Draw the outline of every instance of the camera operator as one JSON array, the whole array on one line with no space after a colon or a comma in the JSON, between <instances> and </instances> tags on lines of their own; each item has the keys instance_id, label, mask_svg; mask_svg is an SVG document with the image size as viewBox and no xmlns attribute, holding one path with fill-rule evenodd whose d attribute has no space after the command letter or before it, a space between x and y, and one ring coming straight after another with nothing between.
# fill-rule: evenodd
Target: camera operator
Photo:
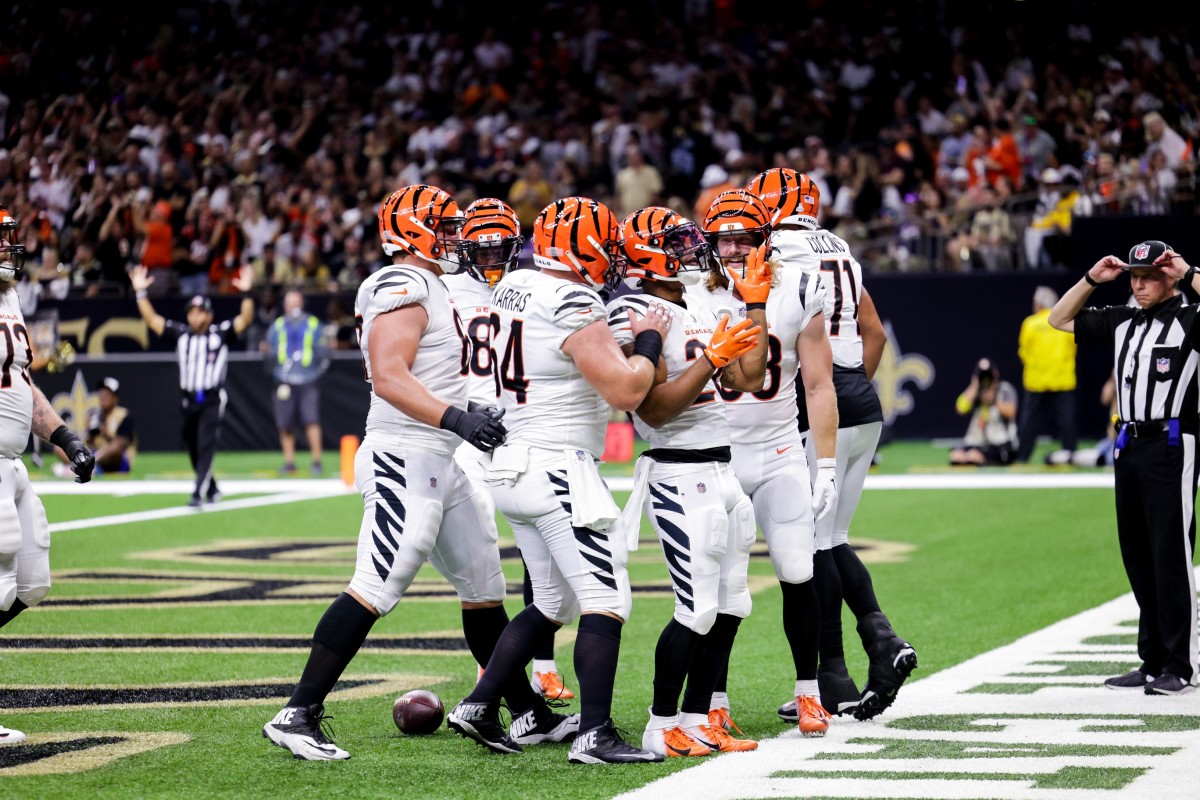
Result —
<instances>
[{"instance_id":1,"label":"camera operator","mask_svg":"<svg viewBox=\"0 0 1200 800\"><path fill-rule=\"evenodd\" d=\"M1017 392L1011 383L1001 380L998 368L986 357L978 362L967 387L956 399L956 410L959 415L970 415L970 420L961 445L950 452L950 463L954 465L1006 465L1012 462L1016 454L1017 436L1016 422L1017 410Z\"/></svg>"}]
</instances>

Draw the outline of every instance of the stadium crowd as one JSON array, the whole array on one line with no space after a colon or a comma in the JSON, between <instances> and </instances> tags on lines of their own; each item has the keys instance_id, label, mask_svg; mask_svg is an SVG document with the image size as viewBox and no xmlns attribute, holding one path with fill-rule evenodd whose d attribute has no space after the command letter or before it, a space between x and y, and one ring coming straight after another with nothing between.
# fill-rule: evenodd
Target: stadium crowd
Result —
<instances>
[{"instance_id":1,"label":"stadium crowd","mask_svg":"<svg viewBox=\"0 0 1200 800\"><path fill-rule=\"evenodd\" d=\"M486 15L466 2L354 4L215 1L141 9L21 2L13 12L14 30L0 44L0 199L19 220L37 290L55 297L127 292L129 267L142 263L155 276L154 292L232 294L241 275L269 294L290 286L312 293L349 292L382 264L374 210L396 186L423 181L447 188L465 206L478 195L506 198L526 225L553 198L583 193L609 204L621 215L655 202L687 214L769 166L789 166L808 174L822 190L823 224L846 238L870 271L1051 269L1060 264L1073 215L1196 211L1194 143L1200 135L1200 60L1186 26L1088 14L1086 4L987 3L964 9L941 3L839 5L813 0L802 7L800 25L778 25L772 8L744 2L510 3L489 5Z\"/></svg>"}]
</instances>

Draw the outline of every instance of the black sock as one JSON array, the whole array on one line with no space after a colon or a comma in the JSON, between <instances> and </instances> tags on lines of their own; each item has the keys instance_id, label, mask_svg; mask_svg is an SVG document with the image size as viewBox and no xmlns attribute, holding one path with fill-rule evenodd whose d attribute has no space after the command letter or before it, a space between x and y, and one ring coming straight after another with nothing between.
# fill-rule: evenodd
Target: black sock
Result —
<instances>
[{"instance_id":1,"label":"black sock","mask_svg":"<svg viewBox=\"0 0 1200 800\"><path fill-rule=\"evenodd\" d=\"M713 626L707 634L701 638L693 656L687 678L687 687L681 708L684 713L695 713L708 714L712 695L719 681L723 683L728 670L728 663L733 644L742 619L728 614L718 614ZM722 684L720 691L725 691Z\"/></svg>"},{"instance_id":2,"label":"black sock","mask_svg":"<svg viewBox=\"0 0 1200 800\"><path fill-rule=\"evenodd\" d=\"M0 628L3 627L20 613L27 608L26 604L19 599L14 599L10 608L6 611L0 612Z\"/></svg>"},{"instance_id":3,"label":"black sock","mask_svg":"<svg viewBox=\"0 0 1200 800\"><path fill-rule=\"evenodd\" d=\"M551 632L539 645L533 657L539 660L554 660L555 636L558 628ZM534 596L532 584L528 568L522 558L522 564L524 568L524 577L523 584L524 600L527 606L533 604L534 600Z\"/></svg>"},{"instance_id":4,"label":"black sock","mask_svg":"<svg viewBox=\"0 0 1200 800\"><path fill-rule=\"evenodd\" d=\"M841 582L845 602L858 620L871 613L879 612L880 608L873 589L873 583L869 572L850 545L844 544L832 548L833 556Z\"/></svg>"},{"instance_id":5,"label":"black sock","mask_svg":"<svg viewBox=\"0 0 1200 800\"><path fill-rule=\"evenodd\" d=\"M493 655L496 645L510 621L503 605L487 608L463 609L462 614L464 636L469 648L477 663L487 665ZM503 696L513 714L520 714L537 703L538 698L531 687L523 669L510 676L503 686Z\"/></svg>"},{"instance_id":6,"label":"black sock","mask_svg":"<svg viewBox=\"0 0 1200 800\"><path fill-rule=\"evenodd\" d=\"M306 707L323 703L347 665L358 651L378 617L347 593L342 593L329 606L315 629L311 651L300 680L288 705Z\"/></svg>"},{"instance_id":7,"label":"black sock","mask_svg":"<svg viewBox=\"0 0 1200 800\"><path fill-rule=\"evenodd\" d=\"M842 638L842 586L832 550L820 550L814 556L814 583L819 601L820 615L820 660L827 661L844 657Z\"/></svg>"},{"instance_id":8,"label":"black sock","mask_svg":"<svg viewBox=\"0 0 1200 800\"><path fill-rule=\"evenodd\" d=\"M654 715L667 717L676 715L680 695L701 636L672 618L660 633L655 652L655 668L653 682L653 703L651 711Z\"/></svg>"},{"instance_id":9,"label":"black sock","mask_svg":"<svg viewBox=\"0 0 1200 800\"><path fill-rule=\"evenodd\" d=\"M602 725L610 719L613 689L618 661L622 628L622 621L595 612L580 616L574 651L574 666L580 689L581 707L580 731L589 731Z\"/></svg>"},{"instance_id":10,"label":"black sock","mask_svg":"<svg viewBox=\"0 0 1200 800\"><path fill-rule=\"evenodd\" d=\"M538 643L547 635L557 629L557 624L550 620L535 606L529 605L508 623L494 645L492 653L485 666L484 674L466 699L470 702L496 704L510 692L517 692L514 682L519 678L525 681L525 668L531 659ZM526 704L525 708L515 709L518 713L528 708ZM517 705L525 704L523 699ZM532 689L526 686L532 694Z\"/></svg>"},{"instance_id":11,"label":"black sock","mask_svg":"<svg viewBox=\"0 0 1200 800\"><path fill-rule=\"evenodd\" d=\"M783 625L785 634L790 646L798 680L815 680L817 676L819 646L822 611L814 579L800 584L781 582L783 597Z\"/></svg>"}]
</instances>

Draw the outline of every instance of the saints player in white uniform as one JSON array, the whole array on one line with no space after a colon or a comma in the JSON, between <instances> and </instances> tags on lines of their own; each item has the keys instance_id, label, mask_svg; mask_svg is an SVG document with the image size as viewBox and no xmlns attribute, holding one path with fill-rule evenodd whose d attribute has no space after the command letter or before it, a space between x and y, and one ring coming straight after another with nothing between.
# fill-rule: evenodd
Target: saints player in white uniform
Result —
<instances>
[{"instance_id":1,"label":"saints player in white uniform","mask_svg":"<svg viewBox=\"0 0 1200 800\"><path fill-rule=\"evenodd\" d=\"M14 286L24 264L25 248L17 244L16 221L6 209L0 206L0 333L0 356L4 357L0 376L0 629L27 608L36 606L48 595L51 584L49 561L50 532L43 504L34 492L21 457L31 433L62 448L79 483L90 481L94 467L94 457L78 436L71 432L30 377L29 366L33 359L32 347ZM0 745L24 741L25 733L0 725Z\"/></svg>"},{"instance_id":2,"label":"saints player in white uniform","mask_svg":"<svg viewBox=\"0 0 1200 800\"><path fill-rule=\"evenodd\" d=\"M511 524L534 585L534 603L512 619L474 691L447 716L450 728L496 751L509 752L513 748L497 716L502 682L522 672L547 634L580 615L573 657L581 706L580 731L567 758L573 763L660 761L661 756L628 745L620 738L610 715L622 626L632 608L625 537L619 526L620 513L595 466L603 451L609 405L629 412L639 406L653 382L664 335L671 326L669 311L652 303L643 318L633 314L634 354L627 358L610 334L599 290L616 287L623 274L617 220L609 208L589 198L571 197L555 201L540 212L533 231L535 270L517 270L504 277L493 292L493 362L509 430L506 444L493 452L486 472L497 506Z\"/></svg>"},{"instance_id":3,"label":"saints player in white uniform","mask_svg":"<svg viewBox=\"0 0 1200 800\"><path fill-rule=\"evenodd\" d=\"M714 376L730 389L752 391L762 389L767 354L765 309L757 308L735 325L706 306L684 302L684 284L698 284L713 265L709 247L696 224L665 207L647 207L634 212L622 223L622 242L629 265L626 282L641 291L620 297L608 305L609 323L617 342L632 353L629 312L644 313L651 301L668 302L677 319L663 344L666 380L652 388L633 415L637 431L651 446L638 461L634 491L624 511L624 527L635 544L643 509L660 541L675 595L674 613L660 635L656 648L652 707L642 741L643 748L667 757L702 756L718 751L756 750L757 741L734 738L723 725L709 725L710 700L741 620L749 615L752 603L748 587L749 552L756 535L752 506L730 467L730 432L723 404L715 397ZM747 277L746 291L770 292L770 275L764 268ZM687 690L679 706L686 677Z\"/></svg>"},{"instance_id":4,"label":"saints player in white uniform","mask_svg":"<svg viewBox=\"0 0 1200 800\"><path fill-rule=\"evenodd\" d=\"M462 269L455 273L444 275L442 280L449 289L461 319L469 350L461 370L468 380L470 403L492 407L497 404L498 386L492 369L491 352L491 297L493 288L504 275L517 268L523 241L519 219L508 204L498 198L480 198L467 206L459 251ZM531 685L534 690L546 697L557 700L572 700L575 694L564 685L554 659L554 638L553 634L543 644L534 658ZM482 487L484 478L480 451L465 442L455 451L455 459L470 478ZM532 603L532 584L525 568L524 591L526 604ZM491 504L490 493L484 490L486 501Z\"/></svg>"},{"instance_id":5,"label":"saints player in white uniform","mask_svg":"<svg viewBox=\"0 0 1200 800\"><path fill-rule=\"evenodd\" d=\"M720 390L733 436L733 468L744 490L751 497L783 595L783 625L797 674L793 695L799 708L798 727L804 736L824 736L830 718L818 698L817 678L820 613L813 576L816 521L831 510L838 491L832 475L837 413L831 374L831 353L823 321L824 291L820 278L782 266L771 256L773 286L766 301L768 352L766 384L756 393ZM762 203L742 190L734 190L715 197L702 225L724 269L703 286L689 291L689 295L739 319L756 300L729 286L726 276L736 276L748 269L749 255L773 238L768 214ZM803 386L814 421L819 481L810 486L808 461L796 422L797 372L803 363ZM712 701L714 717L728 719L729 700L722 681Z\"/></svg>"},{"instance_id":6,"label":"saints player in white uniform","mask_svg":"<svg viewBox=\"0 0 1200 800\"><path fill-rule=\"evenodd\" d=\"M372 388L365 437L355 459L356 482L365 504L359 536L357 567L346 591L331 604L316 627L309 659L291 700L263 729L263 735L303 760L336 760L350 757L325 737L320 727L325 699L375 623L394 608L426 560L454 585L462 607L464 635L478 662L487 660L508 619L503 607L504 588L494 519L480 489L470 482L452 457L460 439L487 451L504 441L503 413L494 409L468 410L467 382L460 371L466 348L457 314L439 274L458 269L456 246L463 220L449 194L429 185L411 185L386 198L378 214L383 247L394 261L362 283L354 303L365 376ZM515 716L530 717L528 744L572 735L578 720L551 713L523 680L503 688Z\"/></svg>"},{"instance_id":7,"label":"saints player in white uniform","mask_svg":"<svg viewBox=\"0 0 1200 800\"><path fill-rule=\"evenodd\" d=\"M870 297L863 285L862 270L844 240L818 226L820 191L807 176L786 168L772 168L755 177L746 188L766 203L775 224L773 243L785 265L821 279L826 285L825 320L833 355L833 379L837 397L839 421L836 450L836 478L839 490L834 512L817 524L816 582L822 607L822 634L819 677L822 695L831 711L842 713L852 708L856 719L870 719L891 705L902 683L918 664L914 648L896 635L877 602L869 573L848 542L848 530L882 431L882 410L871 380L887 338ZM867 684L860 696L845 666L842 647L841 608L843 596L858 620L857 628L870 660ZM804 403L800 406L800 430L808 429ZM784 703L779 716L788 719L795 713ZM810 457L814 442L807 441Z\"/></svg>"}]
</instances>

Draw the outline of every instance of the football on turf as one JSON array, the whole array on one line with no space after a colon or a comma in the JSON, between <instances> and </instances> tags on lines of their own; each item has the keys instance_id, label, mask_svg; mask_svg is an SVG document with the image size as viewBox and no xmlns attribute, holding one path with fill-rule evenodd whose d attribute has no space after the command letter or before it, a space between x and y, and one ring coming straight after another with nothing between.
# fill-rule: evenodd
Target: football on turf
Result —
<instances>
[{"instance_id":1,"label":"football on turf","mask_svg":"<svg viewBox=\"0 0 1200 800\"><path fill-rule=\"evenodd\" d=\"M439 696L430 690L417 689L408 692L396 699L393 710L393 718L400 731L409 735L426 735L435 732L440 726L444 718L444 706Z\"/></svg>"}]
</instances>

